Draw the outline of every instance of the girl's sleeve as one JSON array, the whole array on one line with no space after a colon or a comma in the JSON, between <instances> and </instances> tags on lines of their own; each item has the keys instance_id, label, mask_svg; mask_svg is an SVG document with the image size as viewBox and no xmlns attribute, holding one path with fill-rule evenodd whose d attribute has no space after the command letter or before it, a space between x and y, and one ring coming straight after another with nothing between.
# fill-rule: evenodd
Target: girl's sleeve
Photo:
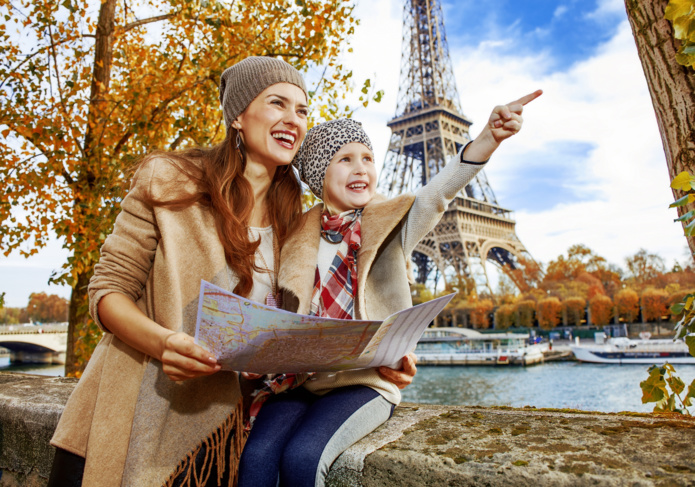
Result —
<instances>
[{"instance_id":1,"label":"girl's sleeve","mask_svg":"<svg viewBox=\"0 0 695 487\"><path fill-rule=\"evenodd\" d=\"M153 263L159 239L159 233L153 208L144 201L144 196L148 194L157 161L151 161L142 166L135 174L129 192L123 200L121 206L121 211L116 219L112 233L107 237L101 249L101 257L94 269L94 274L90 281L88 289L90 314L98 326L103 330L108 331L100 322L97 309L100 299L110 293L117 292L125 295L135 302L141 297Z\"/></svg>"},{"instance_id":2,"label":"girl's sleeve","mask_svg":"<svg viewBox=\"0 0 695 487\"><path fill-rule=\"evenodd\" d=\"M465 187L485 165L485 163L462 162L462 153L465 148L465 145L456 155L451 157L446 165L432 178L428 184L422 187L417 191L415 200L407 216L406 222L402 231L402 243L405 255L409 256L421 239L436 226L450 203L459 191Z\"/></svg>"}]
</instances>

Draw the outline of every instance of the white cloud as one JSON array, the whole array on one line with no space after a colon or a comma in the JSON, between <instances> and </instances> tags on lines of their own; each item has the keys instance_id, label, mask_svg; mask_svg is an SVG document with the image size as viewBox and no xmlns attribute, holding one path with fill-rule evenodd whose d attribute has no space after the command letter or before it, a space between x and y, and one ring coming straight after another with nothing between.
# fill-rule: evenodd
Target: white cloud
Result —
<instances>
[{"instance_id":1,"label":"white cloud","mask_svg":"<svg viewBox=\"0 0 695 487\"><path fill-rule=\"evenodd\" d=\"M534 256L545 262L556 257L574 243L585 243L612 262L622 265L625 257L644 247L665 257L668 262L682 258L682 249L685 243L678 225L671 222L676 211L666 209L672 198L668 185L668 175L655 117L628 23L624 21L613 38L591 58L575 64L566 71L546 74L547 59L543 56L521 58L499 55L486 47L471 48L456 53L455 69L464 109L476 123L471 132L478 133L492 105L514 99L538 87L545 89L545 94L526 108L524 129L520 135L503 144L486 171L493 187L500 196L524 181L512 181L506 176L523 155L555 143L558 147L567 142L589 143L595 147L584 160L579 161L583 181L589 194L596 195L592 201L570 202L537 213L517 212L517 232ZM563 164L562 151L558 150L556 164Z\"/></svg>"}]
</instances>

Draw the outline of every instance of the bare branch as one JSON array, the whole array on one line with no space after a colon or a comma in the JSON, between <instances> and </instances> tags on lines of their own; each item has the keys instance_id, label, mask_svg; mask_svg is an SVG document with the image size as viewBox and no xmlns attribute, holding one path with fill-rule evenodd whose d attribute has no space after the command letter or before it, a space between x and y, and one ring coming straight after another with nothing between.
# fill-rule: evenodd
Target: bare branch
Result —
<instances>
[{"instance_id":1,"label":"bare branch","mask_svg":"<svg viewBox=\"0 0 695 487\"><path fill-rule=\"evenodd\" d=\"M52 34L52 30L49 24L48 31L49 29L49 36L51 44L51 52L55 68L56 80L60 102L64 116L68 119L70 118L63 96L63 89L61 85L61 78L55 45ZM70 130L70 136L75 144L79 149L84 158L86 155L84 150L77 140L72 130ZM74 126L70 127L74 129Z\"/></svg>"},{"instance_id":2,"label":"bare branch","mask_svg":"<svg viewBox=\"0 0 695 487\"><path fill-rule=\"evenodd\" d=\"M162 15L140 20L127 24L122 28L124 32L128 31L138 26L163 20L166 20L175 16L178 12L175 13Z\"/></svg>"}]
</instances>

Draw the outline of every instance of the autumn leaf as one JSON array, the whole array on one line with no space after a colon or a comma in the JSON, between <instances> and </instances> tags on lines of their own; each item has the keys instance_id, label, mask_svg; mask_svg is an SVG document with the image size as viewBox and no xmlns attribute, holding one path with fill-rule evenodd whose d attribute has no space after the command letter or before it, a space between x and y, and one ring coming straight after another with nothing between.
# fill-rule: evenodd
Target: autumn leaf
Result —
<instances>
[{"instance_id":1,"label":"autumn leaf","mask_svg":"<svg viewBox=\"0 0 695 487\"><path fill-rule=\"evenodd\" d=\"M672 391L676 394L680 394L685 388L685 384L680 377L674 376L669 376L666 380Z\"/></svg>"},{"instance_id":2,"label":"autumn leaf","mask_svg":"<svg viewBox=\"0 0 695 487\"><path fill-rule=\"evenodd\" d=\"M693 179L689 173L685 171L683 171L674 178L671 183L671 187L674 189L678 189L684 191L690 191L692 188Z\"/></svg>"},{"instance_id":3,"label":"autumn leaf","mask_svg":"<svg viewBox=\"0 0 695 487\"><path fill-rule=\"evenodd\" d=\"M649 373L649 378L639 383L643 392L642 399L642 403L657 402L661 401L668 396L668 394L662 371L658 366L652 366L648 369Z\"/></svg>"}]
</instances>

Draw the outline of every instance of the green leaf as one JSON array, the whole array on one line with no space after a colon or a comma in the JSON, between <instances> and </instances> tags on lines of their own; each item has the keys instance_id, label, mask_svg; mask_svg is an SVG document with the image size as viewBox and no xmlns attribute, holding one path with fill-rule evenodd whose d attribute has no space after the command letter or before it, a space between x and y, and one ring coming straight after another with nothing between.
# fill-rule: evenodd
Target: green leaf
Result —
<instances>
[{"instance_id":1,"label":"green leaf","mask_svg":"<svg viewBox=\"0 0 695 487\"><path fill-rule=\"evenodd\" d=\"M684 227L685 233L690 236L692 236L695 231L695 220L694 220Z\"/></svg>"},{"instance_id":2,"label":"green leaf","mask_svg":"<svg viewBox=\"0 0 695 487\"><path fill-rule=\"evenodd\" d=\"M689 349L689 352L691 356L695 356L695 335L689 335L685 337L685 342Z\"/></svg>"},{"instance_id":3,"label":"green leaf","mask_svg":"<svg viewBox=\"0 0 695 487\"><path fill-rule=\"evenodd\" d=\"M678 199L674 202L669 205L669 208L679 207L684 206L689 203L690 203L690 194L688 194Z\"/></svg>"},{"instance_id":4,"label":"green leaf","mask_svg":"<svg viewBox=\"0 0 695 487\"><path fill-rule=\"evenodd\" d=\"M676 303L671 306L670 310L673 315L677 315L681 313L685 307L684 303Z\"/></svg>"},{"instance_id":5,"label":"green leaf","mask_svg":"<svg viewBox=\"0 0 695 487\"><path fill-rule=\"evenodd\" d=\"M691 210L686 213L685 213L673 221L684 221L688 220L694 216L695 216L695 210Z\"/></svg>"},{"instance_id":6,"label":"green leaf","mask_svg":"<svg viewBox=\"0 0 695 487\"><path fill-rule=\"evenodd\" d=\"M659 402L669 395L666 390L666 383L664 380L663 373L659 367L655 366L651 366L649 369L649 378L644 381L640 382L640 387L643 391L642 402L643 404L651 402Z\"/></svg>"}]
</instances>

